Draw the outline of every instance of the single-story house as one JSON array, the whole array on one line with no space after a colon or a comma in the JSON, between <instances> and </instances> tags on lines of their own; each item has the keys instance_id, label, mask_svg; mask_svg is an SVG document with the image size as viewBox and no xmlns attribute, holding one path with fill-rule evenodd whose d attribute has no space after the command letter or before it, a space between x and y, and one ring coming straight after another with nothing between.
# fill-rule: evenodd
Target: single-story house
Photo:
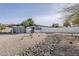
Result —
<instances>
[{"instance_id":1,"label":"single-story house","mask_svg":"<svg viewBox=\"0 0 79 59\"><path fill-rule=\"evenodd\" d=\"M23 26L13 26L12 29L12 33L26 33L26 28Z\"/></svg>"},{"instance_id":2,"label":"single-story house","mask_svg":"<svg viewBox=\"0 0 79 59\"><path fill-rule=\"evenodd\" d=\"M31 33L33 28L34 28L34 31L39 32L37 31L42 29L41 28L40 26L30 26L26 27L22 26L13 26L12 29L12 31L10 32L15 33Z\"/></svg>"}]
</instances>

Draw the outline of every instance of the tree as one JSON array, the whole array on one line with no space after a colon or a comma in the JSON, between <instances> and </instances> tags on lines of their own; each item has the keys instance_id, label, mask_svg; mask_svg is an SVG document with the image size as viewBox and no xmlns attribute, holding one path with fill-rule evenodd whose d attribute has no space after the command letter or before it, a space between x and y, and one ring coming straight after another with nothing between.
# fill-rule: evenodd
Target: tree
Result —
<instances>
[{"instance_id":1,"label":"tree","mask_svg":"<svg viewBox=\"0 0 79 59\"><path fill-rule=\"evenodd\" d=\"M64 8L64 12L66 17L65 18L66 23L70 22L69 21L73 24L76 25L74 24L79 25L79 4L74 4L74 5ZM67 20L67 21L66 22L66 20Z\"/></svg>"},{"instance_id":2,"label":"tree","mask_svg":"<svg viewBox=\"0 0 79 59\"><path fill-rule=\"evenodd\" d=\"M33 22L32 18L30 18L26 20L21 23L21 25L26 26L30 26L34 25L34 20Z\"/></svg>"},{"instance_id":3,"label":"tree","mask_svg":"<svg viewBox=\"0 0 79 59\"><path fill-rule=\"evenodd\" d=\"M2 24L0 24L0 30L2 30L6 28L6 26Z\"/></svg>"},{"instance_id":4,"label":"tree","mask_svg":"<svg viewBox=\"0 0 79 59\"><path fill-rule=\"evenodd\" d=\"M72 20L72 24L78 24L79 26L79 15L75 16Z\"/></svg>"},{"instance_id":5,"label":"tree","mask_svg":"<svg viewBox=\"0 0 79 59\"><path fill-rule=\"evenodd\" d=\"M70 22L67 20L66 19L63 25L66 27L71 26Z\"/></svg>"}]
</instances>

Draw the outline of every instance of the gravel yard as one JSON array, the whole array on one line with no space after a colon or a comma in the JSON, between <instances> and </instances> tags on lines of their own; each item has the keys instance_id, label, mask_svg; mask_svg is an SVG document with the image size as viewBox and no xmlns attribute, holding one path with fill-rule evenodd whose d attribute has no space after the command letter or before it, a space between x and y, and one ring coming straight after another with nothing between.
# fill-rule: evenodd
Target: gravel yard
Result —
<instances>
[{"instance_id":1,"label":"gravel yard","mask_svg":"<svg viewBox=\"0 0 79 59\"><path fill-rule=\"evenodd\" d=\"M15 34L11 35L7 34L0 35L0 55L3 56L79 56L79 37L76 37L68 34L54 33L35 33L31 35L27 34Z\"/></svg>"},{"instance_id":2,"label":"gravel yard","mask_svg":"<svg viewBox=\"0 0 79 59\"><path fill-rule=\"evenodd\" d=\"M40 43L38 42L43 42L46 36L43 32L43 34L37 33L39 34L36 33L35 32L32 36L32 37L28 34L20 34L8 35L6 34L0 35L0 55L5 56L11 56L20 55L20 53L24 51L26 48L34 46L34 45ZM39 35L40 37L37 36Z\"/></svg>"},{"instance_id":3,"label":"gravel yard","mask_svg":"<svg viewBox=\"0 0 79 59\"><path fill-rule=\"evenodd\" d=\"M64 35L59 34L61 35L57 34L59 35L55 34L56 35L52 34L47 34L47 37L43 43L40 43L31 48L26 49L22 54L24 55L22 56L79 56L79 37L74 37L66 35L68 36Z\"/></svg>"}]
</instances>

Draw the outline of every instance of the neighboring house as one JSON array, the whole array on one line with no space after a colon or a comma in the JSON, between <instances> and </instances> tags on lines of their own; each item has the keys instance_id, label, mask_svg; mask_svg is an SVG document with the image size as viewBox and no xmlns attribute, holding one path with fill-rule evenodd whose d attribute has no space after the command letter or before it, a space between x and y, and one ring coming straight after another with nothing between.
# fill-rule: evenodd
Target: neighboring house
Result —
<instances>
[{"instance_id":1,"label":"neighboring house","mask_svg":"<svg viewBox=\"0 0 79 59\"><path fill-rule=\"evenodd\" d=\"M55 28L59 27L59 24L52 24L52 27L56 27Z\"/></svg>"},{"instance_id":2,"label":"neighboring house","mask_svg":"<svg viewBox=\"0 0 79 59\"><path fill-rule=\"evenodd\" d=\"M32 27L36 28L34 27L36 26L23 27L25 26L13 26L12 29L12 33L31 33L32 31Z\"/></svg>"},{"instance_id":3,"label":"neighboring house","mask_svg":"<svg viewBox=\"0 0 79 59\"><path fill-rule=\"evenodd\" d=\"M13 26L12 29L13 27L12 32L13 33L25 33L26 31L24 26Z\"/></svg>"},{"instance_id":4,"label":"neighboring house","mask_svg":"<svg viewBox=\"0 0 79 59\"><path fill-rule=\"evenodd\" d=\"M37 25L33 25L35 26L30 26L26 27L22 26L12 26L12 33L29 33L38 32L42 32L40 31L44 28L52 28L49 26ZM33 30L33 28L34 28L34 29Z\"/></svg>"}]
</instances>

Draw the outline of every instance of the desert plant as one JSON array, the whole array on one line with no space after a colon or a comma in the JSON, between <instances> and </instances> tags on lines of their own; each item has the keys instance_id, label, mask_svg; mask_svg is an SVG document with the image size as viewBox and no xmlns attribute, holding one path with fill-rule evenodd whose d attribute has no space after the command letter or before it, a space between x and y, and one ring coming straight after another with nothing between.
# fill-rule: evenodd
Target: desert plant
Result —
<instances>
[{"instance_id":1,"label":"desert plant","mask_svg":"<svg viewBox=\"0 0 79 59\"><path fill-rule=\"evenodd\" d=\"M67 20L65 20L64 24L62 25L66 27L71 26L70 22Z\"/></svg>"},{"instance_id":2,"label":"desert plant","mask_svg":"<svg viewBox=\"0 0 79 59\"><path fill-rule=\"evenodd\" d=\"M0 30L2 30L6 28L6 26L2 24L0 24Z\"/></svg>"}]
</instances>

